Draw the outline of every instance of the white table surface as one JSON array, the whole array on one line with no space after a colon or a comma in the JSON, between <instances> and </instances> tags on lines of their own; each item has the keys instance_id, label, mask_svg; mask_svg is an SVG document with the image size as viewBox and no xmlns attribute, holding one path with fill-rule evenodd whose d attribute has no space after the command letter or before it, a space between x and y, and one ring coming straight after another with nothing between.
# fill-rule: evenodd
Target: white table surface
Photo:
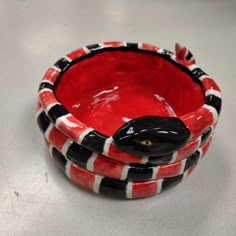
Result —
<instances>
[{"instance_id":1,"label":"white table surface","mask_svg":"<svg viewBox=\"0 0 236 236\"><path fill-rule=\"evenodd\" d=\"M73 0L56 1L0 0L0 7L0 125L0 235L133 235L224 235L230 236L236 235L236 115L236 10L236 0L223 1L199 0L160 1L156 0ZM155 197L131 201L114 200L92 194L74 185L57 169L44 146L42 136L34 121L34 114L38 84L46 69L65 53L84 45L111 40L120 40L152 43L164 48L173 49L175 41L180 42L188 47L194 54L199 65L217 81L223 91L223 110L212 145L207 155L190 178L174 189Z\"/></svg>"}]
</instances>

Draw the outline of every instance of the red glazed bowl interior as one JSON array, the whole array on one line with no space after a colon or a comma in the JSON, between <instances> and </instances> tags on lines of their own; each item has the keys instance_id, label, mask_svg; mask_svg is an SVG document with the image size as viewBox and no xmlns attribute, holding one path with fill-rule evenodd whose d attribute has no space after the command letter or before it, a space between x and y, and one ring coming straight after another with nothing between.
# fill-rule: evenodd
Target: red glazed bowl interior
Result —
<instances>
[{"instance_id":1,"label":"red glazed bowl interior","mask_svg":"<svg viewBox=\"0 0 236 236\"><path fill-rule=\"evenodd\" d=\"M67 109L72 114L87 125L107 135L113 135L115 131L125 123L131 119L147 115L170 116L179 116L196 110L204 104L204 97L203 92L200 86L192 81L191 77L179 67L158 55L154 55L143 52L115 50L115 51L100 52L91 57L85 59L77 63L71 67L64 73L57 86L56 91L56 97Z\"/></svg>"}]
</instances>

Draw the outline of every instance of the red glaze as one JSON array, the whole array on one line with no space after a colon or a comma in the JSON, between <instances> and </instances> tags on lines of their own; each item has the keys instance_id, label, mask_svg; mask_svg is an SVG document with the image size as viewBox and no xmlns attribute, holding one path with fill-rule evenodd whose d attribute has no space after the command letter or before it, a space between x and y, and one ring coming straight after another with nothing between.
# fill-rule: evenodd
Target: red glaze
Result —
<instances>
[{"instance_id":1,"label":"red glaze","mask_svg":"<svg viewBox=\"0 0 236 236\"><path fill-rule=\"evenodd\" d=\"M59 73L58 69L52 67L48 69L43 78L43 81L49 81L53 83L54 83L57 78L59 74Z\"/></svg>"},{"instance_id":2,"label":"red glaze","mask_svg":"<svg viewBox=\"0 0 236 236\"><path fill-rule=\"evenodd\" d=\"M117 162L116 162L113 160L102 155L98 155L98 156L95 160L93 166L94 170L93 171L98 174L100 174L106 176L110 176L113 178L117 179L121 179L122 172L124 168L124 164Z\"/></svg>"},{"instance_id":3,"label":"red glaze","mask_svg":"<svg viewBox=\"0 0 236 236\"><path fill-rule=\"evenodd\" d=\"M71 164L69 169L68 172L70 176L69 177L77 184L89 190L94 191L93 185L96 177L94 173L87 171L84 169L74 164Z\"/></svg>"},{"instance_id":4,"label":"red glaze","mask_svg":"<svg viewBox=\"0 0 236 236\"><path fill-rule=\"evenodd\" d=\"M158 182L154 180L153 181L143 182L137 182L133 184L132 185L132 192L131 190L132 196L129 197L131 198L140 198L150 196L157 194L158 194Z\"/></svg>"},{"instance_id":5,"label":"red glaze","mask_svg":"<svg viewBox=\"0 0 236 236\"><path fill-rule=\"evenodd\" d=\"M87 167L88 170L100 175L109 177L117 179L121 179L125 180L126 176L122 177L122 172L127 171L128 165L114 160L100 154L94 154L93 160L94 158L93 164ZM154 179L158 179L175 176L182 174L185 163L182 156L181 161L179 160L173 163L168 164L159 166L155 176L153 176ZM68 138L62 133L57 129L55 127L51 127L45 134L45 140L48 145L51 144L55 147L61 152L63 152L63 146L68 142ZM202 147L202 156L204 156L207 150L212 139L212 136ZM190 156L195 150L188 155ZM195 141L191 143L196 143ZM187 152L188 154L188 149Z\"/></svg>"},{"instance_id":6,"label":"red glaze","mask_svg":"<svg viewBox=\"0 0 236 236\"><path fill-rule=\"evenodd\" d=\"M130 119L147 115L170 116L180 116L187 113L195 111L204 104L204 98L200 86L193 82L189 76L174 65L158 56L151 55L144 53L132 51L115 51L111 52L102 52L90 58L83 60L70 68L63 76L56 90L56 97L74 116L87 125L87 127L92 127L101 132L108 135L112 135L116 130ZM75 53L78 56L75 51L74 53L66 55L72 58Z\"/></svg>"}]
</instances>

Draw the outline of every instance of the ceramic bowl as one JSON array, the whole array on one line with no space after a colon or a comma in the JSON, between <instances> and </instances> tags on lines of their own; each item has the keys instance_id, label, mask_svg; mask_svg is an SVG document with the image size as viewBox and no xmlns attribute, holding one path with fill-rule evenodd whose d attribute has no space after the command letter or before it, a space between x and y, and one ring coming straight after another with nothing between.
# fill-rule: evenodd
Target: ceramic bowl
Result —
<instances>
[{"instance_id":1,"label":"ceramic bowl","mask_svg":"<svg viewBox=\"0 0 236 236\"><path fill-rule=\"evenodd\" d=\"M117 41L90 45L71 52L56 62L53 66L49 68L39 86L39 101L37 107L37 121L52 155L61 169L66 173L69 178L81 186L94 192L121 198L137 198L150 196L158 193L181 182L184 177L189 175L207 151L221 110L221 94L219 88L212 78L196 65L194 57L186 47L176 44L175 53L146 43L129 43Z\"/></svg>"}]
</instances>

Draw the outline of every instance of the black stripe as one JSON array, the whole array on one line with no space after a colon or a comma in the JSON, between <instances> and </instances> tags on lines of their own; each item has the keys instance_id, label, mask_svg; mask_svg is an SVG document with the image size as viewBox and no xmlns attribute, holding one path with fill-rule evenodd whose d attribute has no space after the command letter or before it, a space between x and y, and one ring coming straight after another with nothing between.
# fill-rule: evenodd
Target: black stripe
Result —
<instances>
[{"instance_id":1,"label":"black stripe","mask_svg":"<svg viewBox=\"0 0 236 236\"><path fill-rule=\"evenodd\" d=\"M214 95L208 95L206 98L205 104L206 102L206 104L211 106L214 107L217 111L217 113L220 114L221 110L221 105L222 103L221 98L218 97Z\"/></svg>"},{"instance_id":2,"label":"black stripe","mask_svg":"<svg viewBox=\"0 0 236 236\"><path fill-rule=\"evenodd\" d=\"M102 48L98 48L98 50L92 50L91 53L87 54L83 56L79 57L71 62L69 66L70 67L75 64L88 58L90 58L99 53L105 52L120 51L137 51L141 53L158 56L158 57L163 58L174 65L192 78L194 82L200 85L202 89L202 84L198 79L196 80L193 75L192 72L189 71L189 69L173 60L168 56L164 53L163 54L161 53L156 52L147 50L130 48L125 46L121 46L117 48L108 47ZM59 75L54 83L54 88L56 88L56 87L60 81L64 72L63 70ZM91 45L89 46L86 47L96 47ZM167 53L169 54L173 53L171 52Z\"/></svg>"},{"instance_id":3,"label":"black stripe","mask_svg":"<svg viewBox=\"0 0 236 236\"><path fill-rule=\"evenodd\" d=\"M96 50L100 48L100 45L98 44L94 44L86 46L89 50Z\"/></svg>"},{"instance_id":4,"label":"black stripe","mask_svg":"<svg viewBox=\"0 0 236 236\"><path fill-rule=\"evenodd\" d=\"M99 193L112 197L121 198L126 198L126 191L127 181L123 181L106 177L104 177L101 182L99 190Z\"/></svg>"},{"instance_id":5,"label":"black stripe","mask_svg":"<svg viewBox=\"0 0 236 236\"><path fill-rule=\"evenodd\" d=\"M67 115L69 113L62 105L58 104L57 104L50 108L49 112L48 110L48 115L50 119L53 123L55 123L57 119L58 118L62 116Z\"/></svg>"},{"instance_id":6,"label":"black stripe","mask_svg":"<svg viewBox=\"0 0 236 236\"><path fill-rule=\"evenodd\" d=\"M64 71L68 69L70 65L70 62L65 59L66 58L62 58L58 60L54 65L56 67L60 69L62 70L60 71Z\"/></svg>"},{"instance_id":7,"label":"black stripe","mask_svg":"<svg viewBox=\"0 0 236 236\"><path fill-rule=\"evenodd\" d=\"M187 158L185 165L184 171L188 170L188 169L196 164L197 164L198 161L200 157L200 153L201 152L197 151L195 152L190 156Z\"/></svg>"},{"instance_id":8,"label":"black stripe","mask_svg":"<svg viewBox=\"0 0 236 236\"><path fill-rule=\"evenodd\" d=\"M81 145L94 152L102 153L103 151L104 146L105 142L108 137L94 130L90 132L83 138Z\"/></svg>"},{"instance_id":9,"label":"black stripe","mask_svg":"<svg viewBox=\"0 0 236 236\"><path fill-rule=\"evenodd\" d=\"M57 149L53 148L52 151L52 155L56 163L61 170L65 171L65 168L67 160L65 158Z\"/></svg>"},{"instance_id":10,"label":"black stripe","mask_svg":"<svg viewBox=\"0 0 236 236\"><path fill-rule=\"evenodd\" d=\"M183 173L182 175L177 176L163 179L162 186L162 191L164 191L175 186L182 181L183 177Z\"/></svg>"},{"instance_id":11,"label":"black stripe","mask_svg":"<svg viewBox=\"0 0 236 236\"><path fill-rule=\"evenodd\" d=\"M199 78L203 75L207 75L204 71L199 68L196 68L191 71L192 73L193 78L197 80L199 80Z\"/></svg>"},{"instance_id":12,"label":"black stripe","mask_svg":"<svg viewBox=\"0 0 236 236\"><path fill-rule=\"evenodd\" d=\"M130 168L129 169L127 178L130 180L146 180L151 179L153 172L153 165L132 164L130 164Z\"/></svg>"},{"instance_id":13,"label":"black stripe","mask_svg":"<svg viewBox=\"0 0 236 236\"><path fill-rule=\"evenodd\" d=\"M41 112L37 118L37 123L42 133L46 133L45 132L49 126L50 125L50 121L48 117L46 116L45 112Z\"/></svg>"},{"instance_id":14,"label":"black stripe","mask_svg":"<svg viewBox=\"0 0 236 236\"><path fill-rule=\"evenodd\" d=\"M175 55L174 54L174 53L166 49L163 49L163 54L169 56Z\"/></svg>"},{"instance_id":15,"label":"black stripe","mask_svg":"<svg viewBox=\"0 0 236 236\"><path fill-rule=\"evenodd\" d=\"M168 153L170 154L166 154L161 156L153 156L149 157L149 161L148 163L162 164L170 162L172 158L173 153Z\"/></svg>"},{"instance_id":16,"label":"black stripe","mask_svg":"<svg viewBox=\"0 0 236 236\"><path fill-rule=\"evenodd\" d=\"M190 60L193 56L191 52L189 50L185 59L188 60Z\"/></svg>"},{"instance_id":17,"label":"black stripe","mask_svg":"<svg viewBox=\"0 0 236 236\"><path fill-rule=\"evenodd\" d=\"M68 158L69 159L75 163L85 168L88 160L91 156L93 153L87 149L86 149L80 145L79 145L76 143L72 143L69 147L67 151L66 155Z\"/></svg>"},{"instance_id":18,"label":"black stripe","mask_svg":"<svg viewBox=\"0 0 236 236\"><path fill-rule=\"evenodd\" d=\"M206 130L205 130L201 136L201 145L199 146L201 146L207 141L210 136L212 132L212 128L210 127Z\"/></svg>"},{"instance_id":19,"label":"black stripe","mask_svg":"<svg viewBox=\"0 0 236 236\"><path fill-rule=\"evenodd\" d=\"M42 91L41 90L46 88L52 90L53 90L53 85L47 82L41 82L39 87L38 91Z\"/></svg>"},{"instance_id":20,"label":"black stripe","mask_svg":"<svg viewBox=\"0 0 236 236\"><path fill-rule=\"evenodd\" d=\"M130 48L134 49L138 49L138 43L127 43L127 47Z\"/></svg>"}]
</instances>

